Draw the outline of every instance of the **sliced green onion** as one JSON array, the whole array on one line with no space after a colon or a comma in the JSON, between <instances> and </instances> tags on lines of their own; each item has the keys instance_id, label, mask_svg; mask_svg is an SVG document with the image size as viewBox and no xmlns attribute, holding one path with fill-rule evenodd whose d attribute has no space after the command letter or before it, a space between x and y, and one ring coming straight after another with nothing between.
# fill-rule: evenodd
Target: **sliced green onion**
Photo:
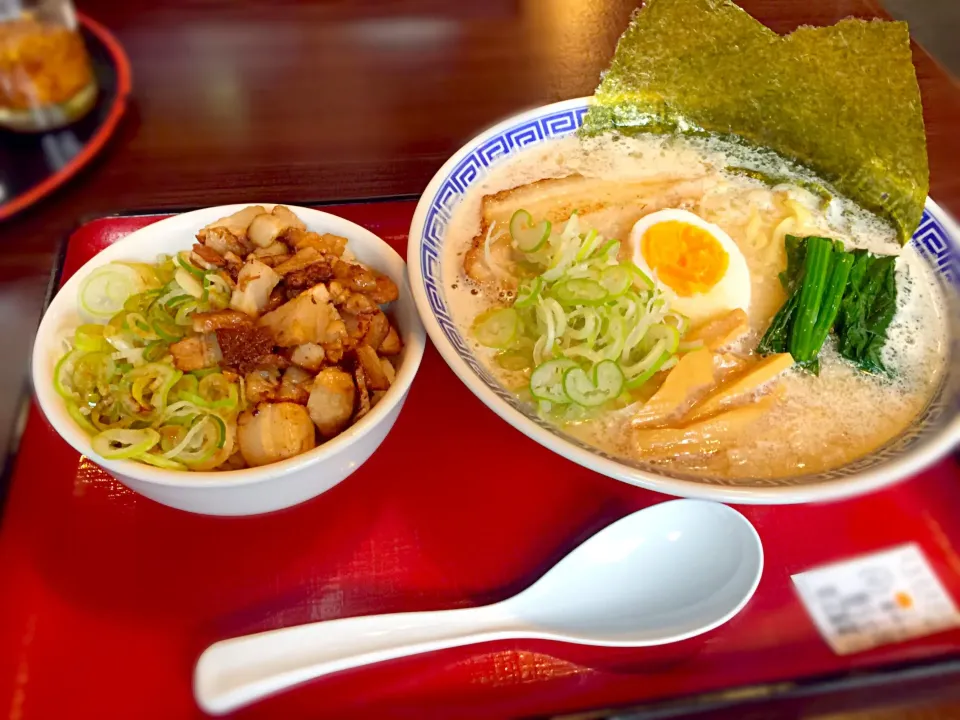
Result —
<instances>
[{"instance_id":1,"label":"sliced green onion","mask_svg":"<svg viewBox=\"0 0 960 720\"><path fill-rule=\"evenodd\" d=\"M626 326L622 319L616 315L610 315L607 322L607 329L601 333L598 341L602 359L617 360L621 354L626 340Z\"/></svg>"},{"instance_id":2,"label":"sliced green onion","mask_svg":"<svg viewBox=\"0 0 960 720\"><path fill-rule=\"evenodd\" d=\"M567 322L566 313L558 301L553 298L548 297L542 299L543 306L546 312L550 312L553 325L553 331L557 339L565 333L567 326Z\"/></svg>"},{"instance_id":3,"label":"sliced green onion","mask_svg":"<svg viewBox=\"0 0 960 720\"><path fill-rule=\"evenodd\" d=\"M594 345L600 330L600 320L597 312L594 308L582 307L571 312L567 317L567 325L566 334L569 339L577 341L583 341L588 345Z\"/></svg>"},{"instance_id":4,"label":"sliced green onion","mask_svg":"<svg viewBox=\"0 0 960 720\"><path fill-rule=\"evenodd\" d=\"M54 369L54 387L58 394L67 399L76 399L78 396L73 387L73 378L75 363L84 353L79 350L72 350L64 355L57 363Z\"/></svg>"},{"instance_id":5,"label":"sliced green onion","mask_svg":"<svg viewBox=\"0 0 960 720\"><path fill-rule=\"evenodd\" d=\"M497 354L496 361L502 368L512 371L522 371L531 368L533 364L532 347L525 348L516 348L506 350Z\"/></svg>"},{"instance_id":6,"label":"sliced green onion","mask_svg":"<svg viewBox=\"0 0 960 720\"><path fill-rule=\"evenodd\" d=\"M510 234L516 246L521 252L528 253L536 252L545 244L550 235L551 229L551 222L543 220L535 225L529 212L520 208L512 216L509 225Z\"/></svg>"},{"instance_id":7,"label":"sliced green onion","mask_svg":"<svg viewBox=\"0 0 960 720\"><path fill-rule=\"evenodd\" d=\"M131 458L162 469L175 470L187 470L187 466L182 463L168 459L160 455L150 452L143 452Z\"/></svg>"},{"instance_id":8,"label":"sliced green onion","mask_svg":"<svg viewBox=\"0 0 960 720\"><path fill-rule=\"evenodd\" d=\"M110 429L127 428L135 422L136 418L121 414L120 403L114 403L113 406L105 409L98 405L90 410L90 422L100 431Z\"/></svg>"},{"instance_id":9,"label":"sliced green onion","mask_svg":"<svg viewBox=\"0 0 960 720\"><path fill-rule=\"evenodd\" d=\"M584 407L597 407L619 396L624 387L624 374L616 363L609 359L598 364L593 368L592 377L581 367L570 368L563 374L563 389L567 397L573 402Z\"/></svg>"},{"instance_id":10,"label":"sliced green onion","mask_svg":"<svg viewBox=\"0 0 960 720\"><path fill-rule=\"evenodd\" d=\"M161 455L165 459L177 461L191 467L209 460L226 443L226 425L220 417L214 414L208 414L201 417L186 434L184 438L177 446Z\"/></svg>"},{"instance_id":11,"label":"sliced green onion","mask_svg":"<svg viewBox=\"0 0 960 720\"><path fill-rule=\"evenodd\" d=\"M188 326L192 325L192 320L191 316L198 308L198 303L192 298L185 302L179 305L175 319L175 324L183 326Z\"/></svg>"},{"instance_id":12,"label":"sliced green onion","mask_svg":"<svg viewBox=\"0 0 960 720\"><path fill-rule=\"evenodd\" d=\"M604 242L604 238L595 230L590 230L576 255L576 260L580 262L590 258L600 245Z\"/></svg>"},{"instance_id":13,"label":"sliced green onion","mask_svg":"<svg viewBox=\"0 0 960 720\"><path fill-rule=\"evenodd\" d=\"M633 276L633 285L641 290L654 290L655 284L651 278L632 261L627 261L621 264L624 266L630 271Z\"/></svg>"},{"instance_id":14,"label":"sliced green onion","mask_svg":"<svg viewBox=\"0 0 960 720\"><path fill-rule=\"evenodd\" d=\"M239 406L239 394L237 385L227 380L225 376L220 373L214 373L203 378L197 385L196 390L190 389L182 389L179 393L179 397L202 408L232 411Z\"/></svg>"},{"instance_id":15,"label":"sliced green onion","mask_svg":"<svg viewBox=\"0 0 960 720\"><path fill-rule=\"evenodd\" d=\"M652 378L654 374L660 370L666 368L667 362L671 360L676 361L676 356L664 351L645 369L627 380L625 387L631 390L639 388Z\"/></svg>"},{"instance_id":16,"label":"sliced green onion","mask_svg":"<svg viewBox=\"0 0 960 720\"><path fill-rule=\"evenodd\" d=\"M187 393L196 395L199 391L199 382L197 377L192 374L184 374L172 388L170 393L170 397L177 400L181 398L183 393Z\"/></svg>"},{"instance_id":17,"label":"sliced green onion","mask_svg":"<svg viewBox=\"0 0 960 720\"><path fill-rule=\"evenodd\" d=\"M618 258L620 247L620 241L613 239L611 239L604 244L596 254L598 257L616 260Z\"/></svg>"},{"instance_id":18,"label":"sliced green onion","mask_svg":"<svg viewBox=\"0 0 960 720\"><path fill-rule=\"evenodd\" d=\"M125 265L135 270L140 277L145 288L156 288L160 283L159 279L154 267L147 263L127 261L118 261L118 264Z\"/></svg>"},{"instance_id":19,"label":"sliced green onion","mask_svg":"<svg viewBox=\"0 0 960 720\"><path fill-rule=\"evenodd\" d=\"M204 293L203 287L200 280L196 276L181 268L175 273L175 282L188 294L197 299L203 298Z\"/></svg>"},{"instance_id":20,"label":"sliced green onion","mask_svg":"<svg viewBox=\"0 0 960 720\"><path fill-rule=\"evenodd\" d=\"M512 219L522 239L513 246L534 249L515 262L532 276L521 283L512 308L487 311L475 319L474 334L482 344L499 349L494 361L503 369L521 371L531 367L530 391L542 412L558 414L567 420L585 417L580 410L561 408L571 405L586 409L598 407L620 395L625 387L639 387L661 368L675 364L680 338L689 323L685 317L671 309L666 293L632 262L619 260L621 242L604 238L593 229L581 234L579 217L573 214L560 234L523 236L533 228L532 218L525 211L516 213ZM210 403L199 393L187 393L183 397L199 407Z\"/></svg>"},{"instance_id":21,"label":"sliced green onion","mask_svg":"<svg viewBox=\"0 0 960 720\"><path fill-rule=\"evenodd\" d=\"M132 457L146 452L159 442L161 436L154 430L149 428L140 430L122 429L112 429L101 432L92 438L92 448L95 453L106 459L123 459Z\"/></svg>"},{"instance_id":22,"label":"sliced green onion","mask_svg":"<svg viewBox=\"0 0 960 720\"><path fill-rule=\"evenodd\" d=\"M140 312L129 312L127 316L125 324L127 330L139 340L149 342L158 338L153 327Z\"/></svg>"},{"instance_id":23,"label":"sliced green onion","mask_svg":"<svg viewBox=\"0 0 960 720\"><path fill-rule=\"evenodd\" d=\"M105 351L109 349L109 345L104 338L104 326L97 324L83 324L78 327L74 334L74 345L76 349L85 352Z\"/></svg>"},{"instance_id":24,"label":"sliced green onion","mask_svg":"<svg viewBox=\"0 0 960 720\"><path fill-rule=\"evenodd\" d=\"M110 382L116 372L115 365L111 354L104 352L84 353L73 361L73 370L70 382L70 387L79 397L83 401L99 399L99 395L107 391Z\"/></svg>"},{"instance_id":25,"label":"sliced green onion","mask_svg":"<svg viewBox=\"0 0 960 720\"><path fill-rule=\"evenodd\" d=\"M563 389L563 377L565 372L577 366L576 362L567 358L561 358L542 363L532 371L530 382L530 391L535 398L557 404L566 404L570 401Z\"/></svg>"},{"instance_id":26,"label":"sliced green onion","mask_svg":"<svg viewBox=\"0 0 960 720\"><path fill-rule=\"evenodd\" d=\"M641 356L635 360L637 353L632 353L627 357L623 358L621 367L627 379L627 389L633 389L638 388L648 380L678 350L680 334L674 327L664 324L656 324L649 328L638 347Z\"/></svg>"},{"instance_id":27,"label":"sliced green onion","mask_svg":"<svg viewBox=\"0 0 960 720\"><path fill-rule=\"evenodd\" d=\"M515 340L519 331L520 319L517 311L512 308L496 308L488 311L478 316L474 323L473 330L476 338L483 346L502 349L509 347Z\"/></svg>"},{"instance_id":28,"label":"sliced green onion","mask_svg":"<svg viewBox=\"0 0 960 720\"><path fill-rule=\"evenodd\" d=\"M178 326L172 317L168 315L169 319L165 318L153 319L152 327L157 336L163 341L170 343L178 341L184 336L185 332L182 326Z\"/></svg>"},{"instance_id":29,"label":"sliced green onion","mask_svg":"<svg viewBox=\"0 0 960 720\"><path fill-rule=\"evenodd\" d=\"M193 264L190 258L190 253L186 251L181 251L176 256L174 262L178 268L183 270L199 279L203 278L207 271Z\"/></svg>"},{"instance_id":30,"label":"sliced green onion","mask_svg":"<svg viewBox=\"0 0 960 720\"><path fill-rule=\"evenodd\" d=\"M666 351L672 354L678 351L680 339L680 331L676 328L667 324L656 324L651 327L646 334L645 339L656 342L661 339L666 340Z\"/></svg>"},{"instance_id":31,"label":"sliced green onion","mask_svg":"<svg viewBox=\"0 0 960 720\"><path fill-rule=\"evenodd\" d=\"M605 268L601 273L599 282L608 291L608 297L615 297L624 294L631 286L633 282L633 277L628 269L623 265L618 265Z\"/></svg>"},{"instance_id":32,"label":"sliced green onion","mask_svg":"<svg viewBox=\"0 0 960 720\"><path fill-rule=\"evenodd\" d=\"M155 340L147 345L144 349L143 358L149 362L153 362L162 359L168 352L169 347L168 342L161 340Z\"/></svg>"},{"instance_id":33,"label":"sliced green onion","mask_svg":"<svg viewBox=\"0 0 960 720\"><path fill-rule=\"evenodd\" d=\"M554 257L551 265L542 275L543 279L548 282L553 282L561 278L564 274L574 263L580 246L580 242L578 238L561 238L561 243Z\"/></svg>"},{"instance_id":34,"label":"sliced green onion","mask_svg":"<svg viewBox=\"0 0 960 720\"><path fill-rule=\"evenodd\" d=\"M533 306L539 297L543 289L544 283L542 277L536 276L530 281L521 285L517 293L514 304L515 307L524 308Z\"/></svg>"},{"instance_id":35,"label":"sliced green onion","mask_svg":"<svg viewBox=\"0 0 960 720\"><path fill-rule=\"evenodd\" d=\"M66 405L68 413L79 426L90 435L95 435L99 432L95 426L91 423L90 419L81 412L79 406L73 400L67 400Z\"/></svg>"},{"instance_id":36,"label":"sliced green onion","mask_svg":"<svg viewBox=\"0 0 960 720\"><path fill-rule=\"evenodd\" d=\"M606 300L609 294L606 288L595 280L583 278L574 278L556 284L551 290L551 294L562 304L567 306L588 305L600 305Z\"/></svg>"},{"instance_id":37,"label":"sliced green onion","mask_svg":"<svg viewBox=\"0 0 960 720\"><path fill-rule=\"evenodd\" d=\"M191 370L191 374L197 378L198 380L202 379L208 375L221 372L219 369L214 367L215 368L204 368L192 371Z\"/></svg>"},{"instance_id":38,"label":"sliced green onion","mask_svg":"<svg viewBox=\"0 0 960 720\"><path fill-rule=\"evenodd\" d=\"M125 374L124 380L129 383L132 399L136 402L138 407L132 410L139 415L146 413L149 418L162 417L168 403L170 390L179 381L183 374L171 365L159 362L152 362L141 367L136 368Z\"/></svg>"},{"instance_id":39,"label":"sliced green onion","mask_svg":"<svg viewBox=\"0 0 960 720\"><path fill-rule=\"evenodd\" d=\"M120 263L109 263L93 270L82 282L79 289L79 304L83 312L91 317L106 320L122 310L127 299L145 289L142 277L133 267Z\"/></svg>"}]
</instances>

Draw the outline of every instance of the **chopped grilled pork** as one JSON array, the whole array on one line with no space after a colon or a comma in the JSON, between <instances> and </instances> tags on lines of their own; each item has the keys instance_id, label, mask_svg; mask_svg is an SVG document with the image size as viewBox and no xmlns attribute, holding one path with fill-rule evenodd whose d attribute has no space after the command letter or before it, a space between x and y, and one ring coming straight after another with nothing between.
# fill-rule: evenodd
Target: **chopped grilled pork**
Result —
<instances>
[{"instance_id":1,"label":"chopped grilled pork","mask_svg":"<svg viewBox=\"0 0 960 720\"><path fill-rule=\"evenodd\" d=\"M378 352L382 355L390 356L399 354L402 349L402 344L399 336L395 328L391 326L387 335L378 348Z\"/></svg>"},{"instance_id":2,"label":"chopped grilled pork","mask_svg":"<svg viewBox=\"0 0 960 720\"><path fill-rule=\"evenodd\" d=\"M255 260L246 263L238 275L237 286L232 295L230 303L230 307L251 316L256 317L267 307L271 293L280 280L279 275L261 262Z\"/></svg>"},{"instance_id":3,"label":"chopped grilled pork","mask_svg":"<svg viewBox=\"0 0 960 720\"><path fill-rule=\"evenodd\" d=\"M199 259L202 262L196 263L205 269L211 269L212 266L222 267L226 265L225 259L211 248L199 243L194 243L191 254L191 260L195 262Z\"/></svg>"},{"instance_id":4,"label":"chopped grilled pork","mask_svg":"<svg viewBox=\"0 0 960 720\"><path fill-rule=\"evenodd\" d=\"M238 419L238 438L240 450L245 461L251 466L258 466L276 462L306 452L315 446L314 427L309 414L302 406L294 403L262 403L254 410L245 410Z\"/></svg>"},{"instance_id":5,"label":"chopped grilled pork","mask_svg":"<svg viewBox=\"0 0 960 720\"><path fill-rule=\"evenodd\" d=\"M245 237L238 237L225 228L220 227L205 230L201 230L197 237L202 243L222 256L230 252L242 257L250 251L252 246L246 241Z\"/></svg>"},{"instance_id":6,"label":"chopped grilled pork","mask_svg":"<svg viewBox=\"0 0 960 720\"><path fill-rule=\"evenodd\" d=\"M377 351L390 332L390 326L389 321L386 316L382 311L377 311L376 313L369 315L369 322L364 335L361 340L362 343L368 345Z\"/></svg>"},{"instance_id":7,"label":"chopped grilled pork","mask_svg":"<svg viewBox=\"0 0 960 720\"><path fill-rule=\"evenodd\" d=\"M274 353L269 353L258 358L255 364L256 367L271 368L282 370L290 366L290 361L284 356Z\"/></svg>"},{"instance_id":8,"label":"chopped grilled pork","mask_svg":"<svg viewBox=\"0 0 960 720\"><path fill-rule=\"evenodd\" d=\"M367 345L359 345L355 350L356 357L363 369L369 390L385 390L389 388L390 382L385 373L375 350Z\"/></svg>"},{"instance_id":9,"label":"chopped grilled pork","mask_svg":"<svg viewBox=\"0 0 960 720\"><path fill-rule=\"evenodd\" d=\"M282 242L276 241L264 247L257 247L253 252L254 257L261 259L269 257L289 257L290 253L289 248Z\"/></svg>"},{"instance_id":10,"label":"chopped grilled pork","mask_svg":"<svg viewBox=\"0 0 960 720\"><path fill-rule=\"evenodd\" d=\"M284 278L284 283L289 292L300 292L319 283L326 282L332 278L332 270L329 263L324 260L322 260L301 269L288 273Z\"/></svg>"},{"instance_id":11,"label":"chopped grilled pork","mask_svg":"<svg viewBox=\"0 0 960 720\"><path fill-rule=\"evenodd\" d=\"M371 410L372 406L366 380L366 377L362 366L359 365L354 368L354 375L356 382L358 391L357 408L354 419L355 421L360 419L364 416Z\"/></svg>"},{"instance_id":12,"label":"chopped grilled pork","mask_svg":"<svg viewBox=\"0 0 960 720\"><path fill-rule=\"evenodd\" d=\"M258 215L252 219L247 230L247 234L252 243L260 247L266 247L281 237L289 230L305 231L306 227L302 221L287 207L278 204L270 214L264 213Z\"/></svg>"},{"instance_id":13,"label":"chopped grilled pork","mask_svg":"<svg viewBox=\"0 0 960 720\"><path fill-rule=\"evenodd\" d=\"M314 377L309 373L296 365L292 365L285 370L275 400L283 402L292 402L306 406L311 391L311 387Z\"/></svg>"},{"instance_id":14,"label":"chopped grilled pork","mask_svg":"<svg viewBox=\"0 0 960 720\"><path fill-rule=\"evenodd\" d=\"M262 316L259 321L261 326L269 329L273 336L275 344L281 347L293 347L307 343L322 344L333 341L345 335L345 327L335 307L331 304L328 290L322 285L317 285L276 309Z\"/></svg>"},{"instance_id":15,"label":"chopped grilled pork","mask_svg":"<svg viewBox=\"0 0 960 720\"><path fill-rule=\"evenodd\" d=\"M247 230L247 236L251 242L261 248L265 248L273 243L281 234L287 230L288 226L284 218L272 214L262 213L253 218Z\"/></svg>"},{"instance_id":16,"label":"chopped grilled pork","mask_svg":"<svg viewBox=\"0 0 960 720\"><path fill-rule=\"evenodd\" d=\"M226 268L234 282L238 277L239 273L242 269L244 265L244 261L234 253L229 252L224 255L224 259L226 263Z\"/></svg>"},{"instance_id":17,"label":"chopped grilled pork","mask_svg":"<svg viewBox=\"0 0 960 720\"><path fill-rule=\"evenodd\" d=\"M290 359L293 364L312 372L318 371L323 365L325 358L324 350L322 346L314 343L305 343L294 348L292 353Z\"/></svg>"},{"instance_id":18,"label":"chopped grilled pork","mask_svg":"<svg viewBox=\"0 0 960 720\"><path fill-rule=\"evenodd\" d=\"M276 392L280 383L278 372L275 368L258 368L245 375L244 382L246 401L252 405L262 402L269 402L276 400Z\"/></svg>"},{"instance_id":19,"label":"chopped grilled pork","mask_svg":"<svg viewBox=\"0 0 960 720\"><path fill-rule=\"evenodd\" d=\"M244 313L239 312L235 310L221 310L216 311L197 313L192 315L193 330L200 333L213 332L219 329L236 327L241 326L251 326L252 322L250 317Z\"/></svg>"},{"instance_id":20,"label":"chopped grilled pork","mask_svg":"<svg viewBox=\"0 0 960 720\"><path fill-rule=\"evenodd\" d=\"M207 231L218 229L224 229L237 237L241 238L246 237L247 229L254 218L258 215L267 212L262 206L257 205L244 208L237 212L229 216L217 220L209 224L202 229L198 238L203 242L204 238L199 236Z\"/></svg>"},{"instance_id":21,"label":"chopped grilled pork","mask_svg":"<svg viewBox=\"0 0 960 720\"><path fill-rule=\"evenodd\" d=\"M356 388L351 374L336 368L327 368L319 372L314 380L307 405L310 417L323 437L328 438L335 436L348 424L353 414L356 395Z\"/></svg>"},{"instance_id":22,"label":"chopped grilled pork","mask_svg":"<svg viewBox=\"0 0 960 720\"><path fill-rule=\"evenodd\" d=\"M275 272L281 276L297 271L301 270L324 259L322 254L311 246L297 251L295 255L284 262L274 267Z\"/></svg>"},{"instance_id":23,"label":"chopped grilled pork","mask_svg":"<svg viewBox=\"0 0 960 720\"><path fill-rule=\"evenodd\" d=\"M299 230L306 230L306 226L294 212L284 205L277 205L272 209L272 214L280 218L286 222L287 228L291 228Z\"/></svg>"},{"instance_id":24,"label":"chopped grilled pork","mask_svg":"<svg viewBox=\"0 0 960 720\"><path fill-rule=\"evenodd\" d=\"M393 384L396 378L396 370L393 364L386 358L381 357L380 360L381 366L390 386Z\"/></svg>"},{"instance_id":25,"label":"chopped grilled pork","mask_svg":"<svg viewBox=\"0 0 960 720\"><path fill-rule=\"evenodd\" d=\"M288 252L287 254L275 255L267 255L259 258L260 262L261 262L269 267L274 268L288 261L292 257Z\"/></svg>"},{"instance_id":26,"label":"chopped grilled pork","mask_svg":"<svg viewBox=\"0 0 960 720\"><path fill-rule=\"evenodd\" d=\"M326 361L330 363L339 363L343 357L345 350L344 343L342 338L337 338L335 340L323 343L322 347L324 351Z\"/></svg>"},{"instance_id":27,"label":"chopped grilled pork","mask_svg":"<svg viewBox=\"0 0 960 720\"><path fill-rule=\"evenodd\" d=\"M279 286L274 288L269 297L266 305L262 311L264 315L278 308L285 303L288 299L282 287Z\"/></svg>"},{"instance_id":28,"label":"chopped grilled pork","mask_svg":"<svg viewBox=\"0 0 960 720\"><path fill-rule=\"evenodd\" d=\"M235 446L232 454L220 465L216 469L220 471L224 471L245 469L247 465L238 446Z\"/></svg>"},{"instance_id":29,"label":"chopped grilled pork","mask_svg":"<svg viewBox=\"0 0 960 720\"><path fill-rule=\"evenodd\" d=\"M284 234L283 239L293 248L299 250L310 247L325 255L341 256L346 248L347 238L330 234L320 234L298 229L292 228Z\"/></svg>"},{"instance_id":30,"label":"chopped grilled pork","mask_svg":"<svg viewBox=\"0 0 960 720\"><path fill-rule=\"evenodd\" d=\"M359 264L342 261L333 262L332 268L334 277L344 285L347 289L367 295L376 303L381 304L396 300L399 294L396 284L388 277L375 272Z\"/></svg>"},{"instance_id":31,"label":"chopped grilled pork","mask_svg":"<svg viewBox=\"0 0 960 720\"><path fill-rule=\"evenodd\" d=\"M263 328L249 323L230 327L224 327L216 330L216 338L222 353L222 361L224 365L244 372L257 365L264 364L264 358L272 354L273 346L273 340L269 332Z\"/></svg>"},{"instance_id":32,"label":"chopped grilled pork","mask_svg":"<svg viewBox=\"0 0 960 720\"><path fill-rule=\"evenodd\" d=\"M170 351L173 356L174 364L180 371L187 372L215 366L221 362L223 356L216 336L212 333L206 333L202 335L189 337L170 345Z\"/></svg>"}]
</instances>

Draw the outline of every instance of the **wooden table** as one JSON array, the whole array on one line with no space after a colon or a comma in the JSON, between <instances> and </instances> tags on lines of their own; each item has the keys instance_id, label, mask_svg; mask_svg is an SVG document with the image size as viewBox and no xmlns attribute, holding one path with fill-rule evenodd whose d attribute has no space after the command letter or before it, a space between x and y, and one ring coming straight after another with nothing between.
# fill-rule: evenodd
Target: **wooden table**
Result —
<instances>
[{"instance_id":1,"label":"wooden table","mask_svg":"<svg viewBox=\"0 0 960 720\"><path fill-rule=\"evenodd\" d=\"M114 31L131 56L134 79L133 105L112 144L92 166L50 198L0 227L0 281L47 274L56 242L83 216L131 208L176 207L259 200L301 201L419 193L442 162L468 138L500 118L526 107L592 93L638 0L485 0L481 2L413 0L230 2L76 0L79 8ZM924 102L930 154L932 196L960 216L960 91L921 48L914 55ZM787 33L802 24L829 24L846 16L873 17L884 14L876 0L742 0L743 7L778 32Z\"/></svg>"},{"instance_id":2,"label":"wooden table","mask_svg":"<svg viewBox=\"0 0 960 720\"><path fill-rule=\"evenodd\" d=\"M39 315L41 294L58 242L83 217L134 208L174 208L234 202L275 200L297 202L419 193L442 162L468 138L500 118L523 108L592 93L638 0L485 0L481 2L430 0L381 0L298 3L293 0L212 2L76 0L79 8L114 31L131 56L134 78L134 101L114 140L94 163L49 199L0 226L0 292L18 308L20 323L4 318L6 352L0 356L0 401L12 407L19 377L24 377L33 315ZM960 215L960 91L922 49L915 48L914 58L923 96L931 166L931 195L955 215ZM885 15L876 0L740 0L746 10L781 34L804 24L824 25L851 15L867 18Z\"/></svg>"}]
</instances>

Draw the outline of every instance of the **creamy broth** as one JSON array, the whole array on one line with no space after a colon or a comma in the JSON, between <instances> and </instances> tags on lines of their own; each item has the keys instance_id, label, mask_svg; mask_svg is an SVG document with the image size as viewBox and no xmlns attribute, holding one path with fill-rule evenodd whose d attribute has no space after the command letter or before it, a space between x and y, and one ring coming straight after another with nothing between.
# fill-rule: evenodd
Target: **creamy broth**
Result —
<instances>
[{"instance_id":1,"label":"creamy broth","mask_svg":"<svg viewBox=\"0 0 960 720\"><path fill-rule=\"evenodd\" d=\"M893 231L872 216L836 197L825 208L820 198L792 183L771 187L753 179L724 172L723 168L742 165L748 150L717 141L653 136L632 139L602 138L586 141L573 137L542 144L502 164L464 197L449 225L442 266L448 305L465 338L471 339L470 325L479 312L510 297L473 282L463 273L463 258L480 229L483 197L546 178L560 178L575 173L591 178L642 183L635 206L582 213L582 228L594 228L606 236L625 240L635 220L662 207L687 209L727 231L745 257L751 276L750 332L730 349L748 356L786 298L776 275L785 267L784 235L822 235L843 241L848 248L863 248L883 254L900 254ZM893 372L891 378L866 375L841 359L829 339L822 352L819 377L792 368L779 378L780 393L772 409L719 451L707 456L677 457L663 462L678 469L727 478L775 478L833 469L874 450L896 436L921 412L938 386L945 362L946 347L943 308L934 279L914 251L901 254L897 265L898 307L884 351L884 362ZM629 413L621 410L590 421L564 425L565 431L607 451L634 460L640 459L633 444ZM500 369L492 352L475 343L475 352L507 387L522 390L529 375ZM779 177L789 172L766 156L752 155L746 160Z\"/></svg>"}]
</instances>

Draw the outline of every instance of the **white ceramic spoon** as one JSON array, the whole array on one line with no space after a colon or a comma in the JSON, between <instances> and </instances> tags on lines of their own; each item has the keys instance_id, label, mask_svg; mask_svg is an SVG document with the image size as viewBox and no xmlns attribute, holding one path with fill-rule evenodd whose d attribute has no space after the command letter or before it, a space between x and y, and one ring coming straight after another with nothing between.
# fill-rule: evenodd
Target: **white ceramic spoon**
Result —
<instances>
[{"instance_id":1,"label":"white ceramic spoon","mask_svg":"<svg viewBox=\"0 0 960 720\"><path fill-rule=\"evenodd\" d=\"M201 656L195 669L194 690L198 704L209 713L222 714L317 677L350 668L409 655L478 642L516 638L537 638L600 646L650 646L675 642L701 634L726 622L745 606L759 583L763 562L762 546L756 531L740 513L724 505L698 500L674 500L638 511L612 524L585 541L527 589L506 601L475 608L354 617L281 629L214 643Z\"/></svg>"}]
</instances>

